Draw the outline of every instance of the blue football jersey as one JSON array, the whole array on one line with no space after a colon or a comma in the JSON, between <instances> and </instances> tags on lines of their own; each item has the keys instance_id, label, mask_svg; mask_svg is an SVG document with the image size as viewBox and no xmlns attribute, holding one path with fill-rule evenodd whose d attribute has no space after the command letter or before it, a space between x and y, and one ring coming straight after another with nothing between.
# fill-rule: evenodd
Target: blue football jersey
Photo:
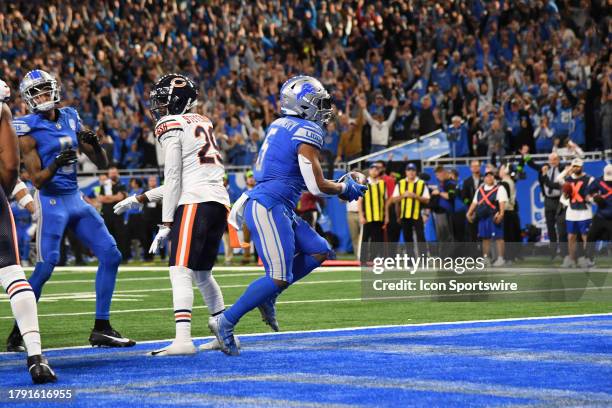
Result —
<instances>
[{"instance_id":1,"label":"blue football jersey","mask_svg":"<svg viewBox=\"0 0 612 408\"><path fill-rule=\"evenodd\" d=\"M76 134L81 128L81 122L77 111L71 107L59 108L59 117L56 122L48 120L38 113L29 114L15 119L13 125L18 136L28 135L34 138L36 142L36 148L41 161L42 168L48 167L62 150L70 148L77 149L77 139ZM44 194L53 195L71 194L78 190L77 177L77 164L60 168L49 182L45 184L41 190Z\"/></svg>"},{"instance_id":2,"label":"blue football jersey","mask_svg":"<svg viewBox=\"0 0 612 408\"><path fill-rule=\"evenodd\" d=\"M268 127L265 139L259 153L253 173L258 185L246 194L269 209L275 205L281 203L293 210L296 206L302 191L306 188L298 163L298 148L300 144L305 143L312 145L320 150L324 143L325 132L322 127L314 122L294 117L288 116L276 120Z\"/></svg>"}]
</instances>

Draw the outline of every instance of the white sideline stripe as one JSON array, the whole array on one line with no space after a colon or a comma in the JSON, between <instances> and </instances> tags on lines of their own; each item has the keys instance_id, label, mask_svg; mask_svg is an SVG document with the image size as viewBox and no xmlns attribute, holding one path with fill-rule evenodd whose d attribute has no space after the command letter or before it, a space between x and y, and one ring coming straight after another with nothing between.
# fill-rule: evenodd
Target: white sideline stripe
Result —
<instances>
[{"instance_id":1,"label":"white sideline stripe","mask_svg":"<svg viewBox=\"0 0 612 408\"><path fill-rule=\"evenodd\" d=\"M253 271L263 272L264 270L263 266L213 266L213 272L217 271L224 272L240 271L245 272ZM97 272L98 266L64 266L54 268L54 274L57 272L70 272L93 273ZM155 271L155 272L164 271L168 271L168 266L119 266L119 272ZM325 271L329 272L334 271L359 271L362 269L358 266L325 266L317 268L317 271ZM27 272L31 272L35 269L31 266L22 268Z\"/></svg>"},{"instance_id":2,"label":"white sideline stripe","mask_svg":"<svg viewBox=\"0 0 612 408\"><path fill-rule=\"evenodd\" d=\"M361 282L361 279L348 279L346 280L334 280L306 281L298 282L294 285L308 285L325 284L348 283L356 283ZM151 292L157 292L172 291L172 287L168 287L164 288L145 289L123 290L115 290L112 294L146 293ZM68 296L72 295L77 296L95 296L96 292L69 292L65 293L49 293L46 295L52 297L63 296ZM232 288L241 288L249 286L249 283L245 284L221 285L219 286L223 289ZM8 299L8 295L0 293L0 301L5 301ZM195 285L192 289L197 292L199 290ZM43 302L44 298L42 298Z\"/></svg>"},{"instance_id":3,"label":"white sideline stripe","mask_svg":"<svg viewBox=\"0 0 612 408\"><path fill-rule=\"evenodd\" d=\"M520 317L512 318L487 319L456 321L420 323L364 326L349 327L329 329L297 330L292 331L274 332L256 333L240 334L239 337L282 336L297 334L332 333L337 332L347 332L371 329L399 328L422 327L440 326L447 325L464 325L478 323L512 322L517 321L552 320L558 320L587 317L597 317L612 316L612 312L606 313L580 314L567 315L547 316ZM75 346L51 348L45 349L45 351L50 351L92 348L90 344L85 346ZM169 342L173 341L174 337L170 339L160 339L154 340L138 341L137 344L151 344ZM193 340L209 340L214 338L214 336L206 336L202 337L194 337ZM10 354L14 356L14 353L0 352L0 355ZM204 308L204 306L197 306L193 308ZM172 308L164 309L165 310L172 310ZM280 303L288 303L286 302L277 302Z\"/></svg>"},{"instance_id":4,"label":"white sideline stripe","mask_svg":"<svg viewBox=\"0 0 612 408\"><path fill-rule=\"evenodd\" d=\"M154 276L152 277L124 278L121 277L117 278L117 282L136 281L168 280L169 280L169 276ZM242 273L220 274L214 274L214 278L227 278L240 277L261 276L264 271L262 269L260 272L250 273ZM45 285L53 284L78 283L91 283L94 281L91 279L77 279L75 280L50 280L45 283ZM339 270L315 270L308 275L317 274L328 273L347 272L351 272L353 271ZM167 267L164 272L168 271Z\"/></svg>"},{"instance_id":5,"label":"white sideline stripe","mask_svg":"<svg viewBox=\"0 0 612 408\"><path fill-rule=\"evenodd\" d=\"M314 299L304 300L282 301L277 302L277 304L296 304L319 303L332 303L353 302L362 301L362 298L346 298L342 299ZM153 308L141 309L119 310L110 311L113 314L147 312L162 311L170 311L174 310L171 306L166 308ZM92 315L94 312L77 312L73 313L63 313L39 314L38 317L64 317L71 316ZM12 320L15 318L12 316L0 316L0 319L5 320ZM203 305L193 306L193 309L204 309L207 307ZM226 308L232 306L231 304L226 304Z\"/></svg>"}]
</instances>

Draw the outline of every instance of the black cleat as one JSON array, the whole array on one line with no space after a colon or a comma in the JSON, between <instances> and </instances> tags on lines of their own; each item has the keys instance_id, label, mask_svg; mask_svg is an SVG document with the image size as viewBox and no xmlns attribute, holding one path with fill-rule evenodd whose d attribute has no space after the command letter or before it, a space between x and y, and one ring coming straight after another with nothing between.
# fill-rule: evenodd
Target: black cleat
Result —
<instances>
[{"instance_id":1,"label":"black cleat","mask_svg":"<svg viewBox=\"0 0 612 408\"><path fill-rule=\"evenodd\" d=\"M89 338L89 341L92 346L120 348L121 347L130 347L135 346L136 342L132 340L127 338L123 338L120 333L111 328L104 330L97 330L93 329Z\"/></svg>"},{"instance_id":2,"label":"black cleat","mask_svg":"<svg viewBox=\"0 0 612 408\"><path fill-rule=\"evenodd\" d=\"M13 329L10 334L7 340L7 346L6 348L7 352L24 352L26 351L20 331L16 323L15 322Z\"/></svg>"},{"instance_id":3,"label":"black cleat","mask_svg":"<svg viewBox=\"0 0 612 408\"><path fill-rule=\"evenodd\" d=\"M49 365L45 357L41 355L36 355L28 357L27 362L28 369L32 378L33 382L36 384L42 384L57 381L57 377L54 372Z\"/></svg>"}]
</instances>

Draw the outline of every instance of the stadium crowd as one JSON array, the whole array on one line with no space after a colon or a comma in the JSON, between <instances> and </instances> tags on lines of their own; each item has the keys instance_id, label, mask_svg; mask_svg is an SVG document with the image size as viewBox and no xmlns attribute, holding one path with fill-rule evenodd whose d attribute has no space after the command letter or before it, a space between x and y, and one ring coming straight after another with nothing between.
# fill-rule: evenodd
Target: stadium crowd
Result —
<instances>
[{"instance_id":1,"label":"stadium crowd","mask_svg":"<svg viewBox=\"0 0 612 408\"><path fill-rule=\"evenodd\" d=\"M228 164L249 166L254 161L266 127L276 115L279 87L286 78L303 72L320 78L333 96L337 111L337 121L331 124L325 146L327 162L342 161L442 128L448 132L452 154L459 156L513 153L526 143L533 152L548 152L564 146L569 140L586 149L612 148L612 19L606 11L606 1L407 1L206 1L117 0L113 2L71 1L16 1L0 3L0 76L17 89L21 77L32 68L46 68L60 80L65 103L79 107L82 120L104 136L104 144L118 168L156 167L158 162L146 97L152 83L161 73L175 71L188 74L200 84L201 98L198 110L212 118ZM13 105L16 116L26 113L26 105L18 97ZM94 169L83 157L84 170Z\"/></svg>"}]
</instances>

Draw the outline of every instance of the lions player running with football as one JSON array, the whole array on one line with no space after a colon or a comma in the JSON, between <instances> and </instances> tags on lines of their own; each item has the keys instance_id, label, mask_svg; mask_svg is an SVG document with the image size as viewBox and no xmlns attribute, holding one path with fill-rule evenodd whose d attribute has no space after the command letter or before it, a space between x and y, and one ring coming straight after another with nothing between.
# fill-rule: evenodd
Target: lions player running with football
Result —
<instances>
[{"instance_id":1,"label":"lions player running with football","mask_svg":"<svg viewBox=\"0 0 612 408\"><path fill-rule=\"evenodd\" d=\"M20 263L15 224L5 192L14 191L19 169L19 152L16 134L11 124L12 114L6 102L10 96L10 88L0 79L0 281L8 296L15 320L23 336L23 341L28 354L27 363L28 369L34 383L45 383L57 381L55 374L42 354L41 339L38 320L36 300L32 288L26 279L25 275Z\"/></svg>"},{"instance_id":2,"label":"lions player running with football","mask_svg":"<svg viewBox=\"0 0 612 408\"><path fill-rule=\"evenodd\" d=\"M299 76L289 79L282 87L280 93L280 104L282 116L269 126L255 166L256 187L244 194L233 206L229 219L231 224L238 229L244 219L252 235L253 241L265 267L266 275L252 282L236 303L222 314L209 318L209 326L226 354L238 356L239 352L233 333L234 328L242 316L259 305L266 321L275 321L275 299L282 290L306 276L326 259L333 258L335 254L325 239L319 235L303 220L293 211L304 188L317 196L336 195L347 201L354 201L363 195L368 188L355 181L352 174L345 175L337 182L324 179L319 159L319 152L323 145L325 134L324 126L332 117L331 97L318 80L308 76Z\"/></svg>"},{"instance_id":3,"label":"lions player running with football","mask_svg":"<svg viewBox=\"0 0 612 408\"><path fill-rule=\"evenodd\" d=\"M156 356L195 354L196 350L191 339L191 318L193 303L192 279L194 279L212 316L217 316L225 310L224 300L220 289L211 271L216 259L218 249L227 224L227 214L230 203L228 194L222 181L225 171L213 131L213 126L209 118L190 112L197 100L197 89L193 82L183 75L169 74L158 80L150 94L151 111L157 120L155 135L163 147L165 156L165 185L141 195L129 197L115 206L115 211L119 213L145 202L162 200L162 223L150 249L153 254L170 238L171 246L169 265L172 288L176 334L175 339L169 346L151 353Z\"/></svg>"}]
</instances>

